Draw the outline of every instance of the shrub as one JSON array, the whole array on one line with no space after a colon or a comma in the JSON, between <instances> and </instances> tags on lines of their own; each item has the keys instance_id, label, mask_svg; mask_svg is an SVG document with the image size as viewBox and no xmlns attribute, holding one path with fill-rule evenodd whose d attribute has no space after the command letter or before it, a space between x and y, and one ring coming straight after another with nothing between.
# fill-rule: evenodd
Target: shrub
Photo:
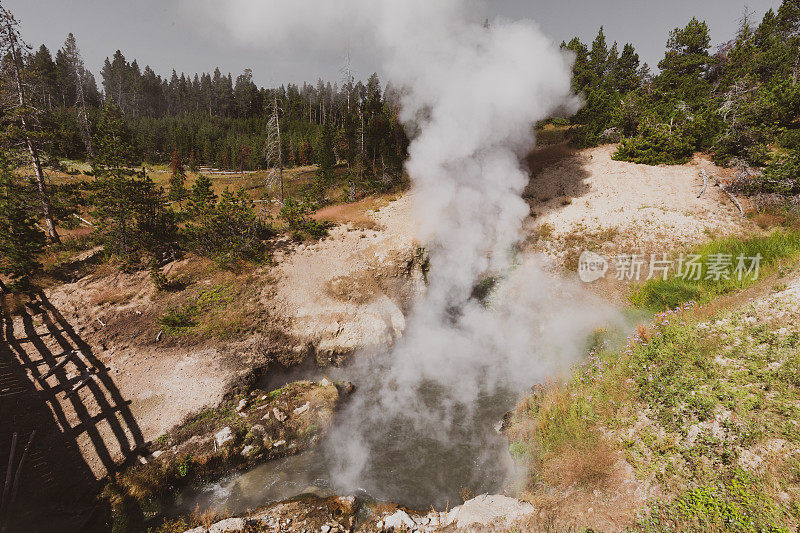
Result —
<instances>
[{"instance_id":1,"label":"shrub","mask_svg":"<svg viewBox=\"0 0 800 533\"><path fill-rule=\"evenodd\" d=\"M763 176L754 177L747 181L742 189L745 194L772 193L787 196L800 195L800 150L788 154L775 157L764 170Z\"/></svg>"},{"instance_id":2,"label":"shrub","mask_svg":"<svg viewBox=\"0 0 800 533\"><path fill-rule=\"evenodd\" d=\"M198 253L213 258L219 265L230 265L241 259L260 261L266 259L267 247L265 240L274 235L274 230L256 214L252 201L242 188L233 193L226 188L217 203L208 205L202 211L198 211L199 220L186 226L184 234L189 247Z\"/></svg>"},{"instance_id":3,"label":"shrub","mask_svg":"<svg viewBox=\"0 0 800 533\"><path fill-rule=\"evenodd\" d=\"M670 130L667 125L652 125L644 128L639 136L624 138L612 159L650 165L671 164L684 164L692 157L693 149L691 141L683 135L681 129Z\"/></svg>"},{"instance_id":4,"label":"shrub","mask_svg":"<svg viewBox=\"0 0 800 533\"><path fill-rule=\"evenodd\" d=\"M178 331L190 328L197 324L196 317L198 310L196 306L192 305L186 305L176 308L172 308L162 317L158 320L159 324L169 331Z\"/></svg>"},{"instance_id":5,"label":"shrub","mask_svg":"<svg viewBox=\"0 0 800 533\"><path fill-rule=\"evenodd\" d=\"M314 238L320 238L326 236L328 227L324 222L318 222L309 216L313 210L313 205L309 197L304 197L302 201L298 201L292 198L287 198L280 212L280 216L287 224L289 228L293 233L294 240L301 240L304 234Z\"/></svg>"}]
</instances>

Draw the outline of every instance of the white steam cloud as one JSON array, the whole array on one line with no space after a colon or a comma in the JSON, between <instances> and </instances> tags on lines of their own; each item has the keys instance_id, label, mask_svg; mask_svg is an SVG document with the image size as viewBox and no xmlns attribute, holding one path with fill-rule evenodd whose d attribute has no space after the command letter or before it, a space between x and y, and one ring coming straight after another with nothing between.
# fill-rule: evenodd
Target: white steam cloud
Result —
<instances>
[{"instance_id":1,"label":"white steam cloud","mask_svg":"<svg viewBox=\"0 0 800 533\"><path fill-rule=\"evenodd\" d=\"M339 487L348 489L370 485L364 478L375 445L371 435L388 423L412 426L419 435L438 435L441 440L451 439L448 428L472 416L479 399L502 389L516 395L580 356L587 334L609 316L598 305L573 287L553 281L532 260L513 268L513 253L528 206L520 196L529 179L518 162L534 145L534 124L560 110L577 107L577 99L570 94L571 57L561 52L531 21L493 20L484 25L483 4L467 0L261 0L233 0L214 12L242 43L267 47L297 42L304 49L328 49L358 43L376 50L382 62L382 75L402 89L401 117L412 136L406 168L412 180L420 240L430 252L431 266L427 293L410 316L406 333L379 368L364 373L375 383L374 395L361 395L332 436ZM474 287L488 272L505 275L487 306L472 297Z\"/></svg>"}]
</instances>

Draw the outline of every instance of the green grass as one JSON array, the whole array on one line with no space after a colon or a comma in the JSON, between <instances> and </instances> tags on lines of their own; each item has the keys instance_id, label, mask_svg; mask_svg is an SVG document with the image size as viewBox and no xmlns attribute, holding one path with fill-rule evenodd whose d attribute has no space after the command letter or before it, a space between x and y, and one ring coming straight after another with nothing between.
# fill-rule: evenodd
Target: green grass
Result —
<instances>
[{"instance_id":1,"label":"green grass","mask_svg":"<svg viewBox=\"0 0 800 533\"><path fill-rule=\"evenodd\" d=\"M728 237L712 241L693 250L687 256L694 254L702 256L699 262L705 266L709 265L709 257L715 254L723 254L731 256L730 276L717 279L707 279L706 267L698 280L681 278L673 276L667 279L651 279L636 288L630 298L632 304L655 311L660 311L675 308L686 302L706 303L719 296L743 289L755 283L757 279L750 273L739 276L734 273L740 254L746 258L756 257L760 253L759 278L769 275L782 260L794 260L800 253L800 231L791 231L777 230L766 236L758 236L745 239L738 237ZM750 261L746 260L746 268L750 268Z\"/></svg>"},{"instance_id":2,"label":"green grass","mask_svg":"<svg viewBox=\"0 0 800 533\"><path fill-rule=\"evenodd\" d=\"M198 308L194 305L185 305L178 307L169 309L166 314L159 319L158 323L162 326L169 332L174 333L184 331L197 325L197 320Z\"/></svg>"},{"instance_id":3,"label":"green grass","mask_svg":"<svg viewBox=\"0 0 800 533\"><path fill-rule=\"evenodd\" d=\"M604 341L594 342L589 356L568 381L541 388L518 407L509 432L510 450L517 460L532 466L528 485L535 493L549 494L562 478L587 485L586 490L604 490L603 471L595 467L603 448L596 446L599 434L612 449L621 451L641 482L659 486L662 497L649 501L647 512L640 515L631 531L794 531L800 522L800 404L800 332L774 329L758 322L758 312L753 308L717 316L710 322L695 316L694 305L657 314L648 327L643 327L622 346ZM755 454L764 457L758 467L744 467L741 460ZM762 451L777 439L784 444L776 453Z\"/></svg>"}]
</instances>

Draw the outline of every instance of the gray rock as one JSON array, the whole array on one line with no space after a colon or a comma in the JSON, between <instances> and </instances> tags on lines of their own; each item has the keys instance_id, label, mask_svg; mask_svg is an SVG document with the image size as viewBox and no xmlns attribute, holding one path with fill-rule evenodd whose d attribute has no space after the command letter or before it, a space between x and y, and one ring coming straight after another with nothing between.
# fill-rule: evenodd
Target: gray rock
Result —
<instances>
[{"instance_id":1,"label":"gray rock","mask_svg":"<svg viewBox=\"0 0 800 533\"><path fill-rule=\"evenodd\" d=\"M306 412L310 409L310 402L307 401L304 405L293 410L293 414L296 415L300 415Z\"/></svg>"},{"instance_id":2,"label":"gray rock","mask_svg":"<svg viewBox=\"0 0 800 533\"><path fill-rule=\"evenodd\" d=\"M497 520L502 519L507 522L513 521L535 513L535 508L528 503L512 498L500 495L482 495L465 502L460 506L453 508L443 519L444 525L454 524L459 528L464 528L476 525L487 525Z\"/></svg>"},{"instance_id":3,"label":"gray rock","mask_svg":"<svg viewBox=\"0 0 800 533\"><path fill-rule=\"evenodd\" d=\"M239 402L236 408L236 413L241 413L246 409L247 405L247 399L242 398Z\"/></svg>"},{"instance_id":4,"label":"gray rock","mask_svg":"<svg viewBox=\"0 0 800 533\"><path fill-rule=\"evenodd\" d=\"M232 429L229 427L225 427L214 435L215 443L216 441L217 446L222 446L229 442L231 442L234 438Z\"/></svg>"},{"instance_id":5,"label":"gray rock","mask_svg":"<svg viewBox=\"0 0 800 533\"><path fill-rule=\"evenodd\" d=\"M183 533L225 533L238 531L242 531L248 524L248 520L244 518L229 518L212 524L209 528L201 526L186 531Z\"/></svg>"},{"instance_id":6,"label":"gray rock","mask_svg":"<svg viewBox=\"0 0 800 533\"><path fill-rule=\"evenodd\" d=\"M415 528L417 524L414 521L407 513L401 510L397 510L394 514L386 517L382 520L383 524L382 527L386 529L393 528L397 530L404 528L408 529Z\"/></svg>"}]
</instances>

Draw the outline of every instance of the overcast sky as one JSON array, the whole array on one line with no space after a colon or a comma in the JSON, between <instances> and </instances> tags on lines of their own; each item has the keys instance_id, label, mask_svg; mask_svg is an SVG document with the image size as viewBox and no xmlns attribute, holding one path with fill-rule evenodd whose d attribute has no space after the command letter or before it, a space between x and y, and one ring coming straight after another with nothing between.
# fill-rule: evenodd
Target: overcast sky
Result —
<instances>
[{"instance_id":1,"label":"overcast sky","mask_svg":"<svg viewBox=\"0 0 800 533\"><path fill-rule=\"evenodd\" d=\"M325 54L316 54L287 43L287 48L279 52L238 46L226 31L216 28L192 8L191 0L3 0L3 4L20 18L24 38L36 48L44 42L54 55L70 31L74 33L86 64L100 81L99 71L104 59L120 49L128 60L137 59L141 68L148 64L159 74L168 76L173 68L188 73L211 71L216 65L235 76L245 68L252 68L255 82L260 85L271 86L286 82L314 81L319 77L337 80L347 50L330 50ZM604 25L608 41L633 42L642 58L654 68L662 56L669 30L686 24L693 16L708 21L714 45L729 39L735 33L745 2L758 21L766 10L780 6L779 0L587 0L487 0L489 13L515 19L533 18L554 41L568 40L575 35L588 42L594 38L600 25ZM365 78L378 67L369 53L353 49L351 53L354 69L360 78Z\"/></svg>"}]
</instances>

